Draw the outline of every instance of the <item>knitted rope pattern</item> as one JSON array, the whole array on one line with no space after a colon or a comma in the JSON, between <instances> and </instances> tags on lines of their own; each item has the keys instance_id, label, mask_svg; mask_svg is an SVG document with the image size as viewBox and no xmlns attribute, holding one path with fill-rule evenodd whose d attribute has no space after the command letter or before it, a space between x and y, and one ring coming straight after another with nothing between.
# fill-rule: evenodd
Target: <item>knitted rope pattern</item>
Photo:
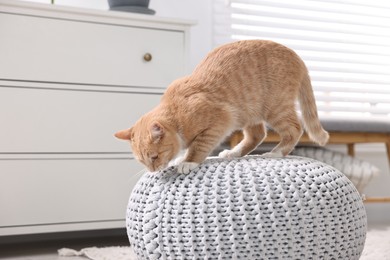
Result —
<instances>
[{"instance_id":1,"label":"knitted rope pattern","mask_svg":"<svg viewBox=\"0 0 390 260\"><path fill-rule=\"evenodd\" d=\"M293 157L274 159L257 156L248 156L231 160L215 158L209 159L188 175L178 175L173 167L158 173L147 173L139 180L130 197L127 212L127 230L130 242L133 246L139 259L265 259L358 259L363 249L366 232L366 214L361 198L353 184L341 173L330 166L312 159Z\"/></svg>"},{"instance_id":2,"label":"knitted rope pattern","mask_svg":"<svg viewBox=\"0 0 390 260\"><path fill-rule=\"evenodd\" d=\"M320 147L300 147L295 149L292 153L294 155L307 157L315 159L321 161L330 165L341 171L345 175L349 178L361 194L371 180L378 175L380 171L377 167L366 161L355 158L339 152L328 150L324 148Z\"/></svg>"}]
</instances>

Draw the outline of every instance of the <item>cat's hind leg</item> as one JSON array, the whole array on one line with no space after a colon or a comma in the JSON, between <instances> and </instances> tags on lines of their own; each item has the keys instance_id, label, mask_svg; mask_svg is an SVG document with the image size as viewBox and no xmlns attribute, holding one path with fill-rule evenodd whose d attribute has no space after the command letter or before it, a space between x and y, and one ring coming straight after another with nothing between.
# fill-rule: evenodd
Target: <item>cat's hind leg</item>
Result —
<instances>
[{"instance_id":1,"label":"cat's hind leg","mask_svg":"<svg viewBox=\"0 0 390 260\"><path fill-rule=\"evenodd\" d=\"M271 152L263 154L263 156L268 157L282 157L288 155L295 147L303 133L303 129L301 125L297 115L295 111L291 110L288 112L284 112L284 117L279 116L268 121L269 125L273 128L273 130L279 134L281 140L275 148Z\"/></svg>"},{"instance_id":2,"label":"cat's hind leg","mask_svg":"<svg viewBox=\"0 0 390 260\"><path fill-rule=\"evenodd\" d=\"M266 129L263 123L260 123L260 124L244 128L244 137L242 141L238 144L231 150L226 150L222 151L219 155L219 157L226 158L233 158L242 156L246 155L255 149L259 145L260 145L265 138L266 136Z\"/></svg>"}]
</instances>

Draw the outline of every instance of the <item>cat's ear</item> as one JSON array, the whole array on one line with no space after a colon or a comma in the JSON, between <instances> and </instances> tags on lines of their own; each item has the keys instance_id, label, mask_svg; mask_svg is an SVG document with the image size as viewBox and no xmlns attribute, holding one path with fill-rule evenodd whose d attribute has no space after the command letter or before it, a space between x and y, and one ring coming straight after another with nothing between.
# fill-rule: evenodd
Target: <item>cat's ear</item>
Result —
<instances>
[{"instance_id":1,"label":"cat's ear","mask_svg":"<svg viewBox=\"0 0 390 260\"><path fill-rule=\"evenodd\" d=\"M132 138L132 128L128 128L130 129L125 129L117 132L116 134L115 132L115 137L119 138L117 139L127 140L131 140Z\"/></svg>"},{"instance_id":2,"label":"cat's ear","mask_svg":"<svg viewBox=\"0 0 390 260\"><path fill-rule=\"evenodd\" d=\"M158 122L153 122L150 128L150 131L151 137L154 142L156 142L160 141L163 136L164 136L165 130L163 126Z\"/></svg>"}]
</instances>

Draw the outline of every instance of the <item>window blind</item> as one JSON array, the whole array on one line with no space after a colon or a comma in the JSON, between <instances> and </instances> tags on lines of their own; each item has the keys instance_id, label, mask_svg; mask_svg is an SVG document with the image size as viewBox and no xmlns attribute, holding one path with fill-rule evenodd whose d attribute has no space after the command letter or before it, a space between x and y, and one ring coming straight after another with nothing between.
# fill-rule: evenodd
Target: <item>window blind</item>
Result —
<instances>
[{"instance_id":1,"label":"window blind","mask_svg":"<svg viewBox=\"0 0 390 260\"><path fill-rule=\"evenodd\" d=\"M390 119L390 1L344 0L296 0L292 1L278 0L214 0L214 42L215 46L231 41L249 39L264 39L276 41L289 47L296 51L305 62L309 70L317 102L319 114L331 116L384 117Z\"/></svg>"}]
</instances>

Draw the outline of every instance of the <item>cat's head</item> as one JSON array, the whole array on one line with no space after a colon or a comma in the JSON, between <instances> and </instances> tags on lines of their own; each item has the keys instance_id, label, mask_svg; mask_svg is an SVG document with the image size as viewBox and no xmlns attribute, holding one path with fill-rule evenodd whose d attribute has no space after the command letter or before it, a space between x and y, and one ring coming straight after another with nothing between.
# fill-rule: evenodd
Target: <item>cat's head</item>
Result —
<instances>
[{"instance_id":1,"label":"cat's head","mask_svg":"<svg viewBox=\"0 0 390 260\"><path fill-rule=\"evenodd\" d=\"M146 166L148 170L152 172L164 169L168 166L168 163L176 157L180 150L180 142L177 133L164 126L159 121L150 121L141 119L131 128L119 131L114 135L120 139L130 141L133 153L136 159Z\"/></svg>"}]
</instances>

